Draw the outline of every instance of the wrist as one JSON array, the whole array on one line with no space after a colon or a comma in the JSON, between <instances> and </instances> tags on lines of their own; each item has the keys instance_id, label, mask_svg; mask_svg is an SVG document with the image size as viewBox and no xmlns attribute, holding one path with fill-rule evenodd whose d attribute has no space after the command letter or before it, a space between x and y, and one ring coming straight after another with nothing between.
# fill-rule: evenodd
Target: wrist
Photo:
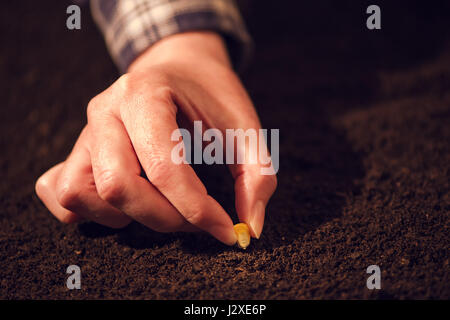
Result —
<instances>
[{"instance_id":1,"label":"wrist","mask_svg":"<svg viewBox=\"0 0 450 320\"><path fill-rule=\"evenodd\" d=\"M176 61L184 63L194 64L197 62L206 60L213 61L222 64L227 67L231 68L231 64L224 40L219 34L208 31L196 31L192 32L186 32L172 35L162 39L146 50L130 64L128 72L145 68L153 65Z\"/></svg>"}]
</instances>

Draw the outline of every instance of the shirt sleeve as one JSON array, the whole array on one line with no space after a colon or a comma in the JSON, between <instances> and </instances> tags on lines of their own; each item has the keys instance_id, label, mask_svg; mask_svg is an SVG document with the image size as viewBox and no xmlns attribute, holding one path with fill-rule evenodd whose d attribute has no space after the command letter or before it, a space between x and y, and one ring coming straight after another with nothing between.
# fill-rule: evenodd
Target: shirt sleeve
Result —
<instances>
[{"instance_id":1,"label":"shirt sleeve","mask_svg":"<svg viewBox=\"0 0 450 320\"><path fill-rule=\"evenodd\" d=\"M167 36L178 33L197 30L205 30L216 31L224 37L234 68L240 71L247 63L252 51L252 42L238 9L233 0L91 0L91 9L93 17L103 34L108 49L114 61L121 72L125 72L133 60L141 53L157 41Z\"/></svg>"}]
</instances>

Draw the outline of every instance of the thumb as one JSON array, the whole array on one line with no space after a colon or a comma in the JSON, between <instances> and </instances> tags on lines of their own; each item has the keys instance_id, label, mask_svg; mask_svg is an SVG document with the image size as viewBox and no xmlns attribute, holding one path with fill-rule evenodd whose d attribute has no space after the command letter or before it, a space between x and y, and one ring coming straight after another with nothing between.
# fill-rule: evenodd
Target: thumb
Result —
<instances>
[{"instance_id":1,"label":"thumb","mask_svg":"<svg viewBox=\"0 0 450 320\"><path fill-rule=\"evenodd\" d=\"M246 222L250 229L252 237L259 238L263 229L265 214L265 210L268 202L275 190L277 185L277 180L275 175L264 175L260 173L261 166L254 164L256 165L238 165L234 173L232 169L235 180L235 204L240 222Z\"/></svg>"},{"instance_id":2,"label":"thumb","mask_svg":"<svg viewBox=\"0 0 450 320\"><path fill-rule=\"evenodd\" d=\"M232 134L226 136L226 142L227 164L228 162L228 157L233 158L233 164L229 164L229 168L235 180L235 204L237 213L240 221L246 223L249 227L252 237L259 238L263 229L266 207L277 186L277 179L275 174L278 170L278 139L276 134L275 139L271 144L274 154L270 155L266 143L259 121L255 121L250 117L240 117L245 120L235 124L235 128L240 128Z\"/></svg>"}]
</instances>

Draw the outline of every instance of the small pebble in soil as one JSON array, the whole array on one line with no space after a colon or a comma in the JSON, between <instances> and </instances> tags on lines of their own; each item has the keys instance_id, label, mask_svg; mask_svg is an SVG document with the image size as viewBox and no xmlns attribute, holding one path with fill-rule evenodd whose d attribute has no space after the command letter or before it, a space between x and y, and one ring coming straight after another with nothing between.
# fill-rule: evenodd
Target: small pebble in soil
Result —
<instances>
[{"instance_id":1,"label":"small pebble in soil","mask_svg":"<svg viewBox=\"0 0 450 320\"><path fill-rule=\"evenodd\" d=\"M236 234L237 239L237 243L240 248L245 249L249 246L250 242L250 234L248 226L244 223L239 223L235 225L234 226L234 230Z\"/></svg>"}]
</instances>

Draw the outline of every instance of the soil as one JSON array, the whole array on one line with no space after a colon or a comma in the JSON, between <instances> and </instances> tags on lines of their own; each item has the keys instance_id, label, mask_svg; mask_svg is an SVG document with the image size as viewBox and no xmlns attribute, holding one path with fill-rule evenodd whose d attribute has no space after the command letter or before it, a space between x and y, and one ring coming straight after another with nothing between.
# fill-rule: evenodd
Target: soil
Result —
<instances>
[{"instance_id":1,"label":"soil","mask_svg":"<svg viewBox=\"0 0 450 320\"><path fill-rule=\"evenodd\" d=\"M73 225L61 225L47 210L34 194L34 182L41 173L66 157L85 122L85 108L90 99L113 82L119 76L87 8L82 8L82 30L69 32L65 26L67 1L4 1L0 11L0 77L1 125L0 166L3 177L0 182L0 299L283 299L407 299L449 299L450 125L450 52L449 3L444 1L379 3L382 10L382 30L369 31L365 25L367 4L348 1L299 1L295 8L293 2L244 1L242 10L255 42L254 60L242 78L258 110L264 128L280 128L280 155L279 186L267 209L267 219L261 239L253 242L246 251L224 246L205 234L158 234L135 223L118 231L87 222ZM209 191L229 212L234 214L233 182L224 166L195 167ZM80 265L82 274L82 290L68 290L65 286L67 265ZM381 290L368 290L366 268L377 264L381 270Z\"/></svg>"}]
</instances>

